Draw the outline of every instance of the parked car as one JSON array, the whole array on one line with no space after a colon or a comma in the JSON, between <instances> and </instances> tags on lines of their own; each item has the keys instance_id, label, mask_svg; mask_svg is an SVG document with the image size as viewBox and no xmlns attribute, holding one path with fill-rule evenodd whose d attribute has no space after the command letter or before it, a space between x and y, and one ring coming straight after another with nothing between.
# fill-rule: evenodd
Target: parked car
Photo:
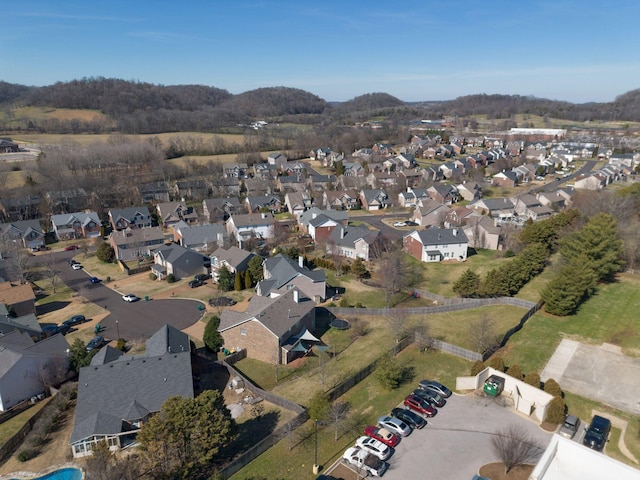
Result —
<instances>
[{"instance_id":1,"label":"parked car","mask_svg":"<svg viewBox=\"0 0 640 480\"><path fill-rule=\"evenodd\" d=\"M236 301L229 297L219 296L221 297L216 297L209 300L209 305L212 306L232 306L236 304Z\"/></svg>"},{"instance_id":2,"label":"parked car","mask_svg":"<svg viewBox=\"0 0 640 480\"><path fill-rule=\"evenodd\" d=\"M122 299L127 302L135 302L139 300L139 296L138 298L135 294L126 294L122 296Z\"/></svg>"},{"instance_id":3,"label":"parked car","mask_svg":"<svg viewBox=\"0 0 640 480\"><path fill-rule=\"evenodd\" d=\"M68 325L69 327L77 325L84 323L86 319L84 315L74 315L68 319L63 322L63 325Z\"/></svg>"},{"instance_id":4,"label":"parked car","mask_svg":"<svg viewBox=\"0 0 640 480\"><path fill-rule=\"evenodd\" d=\"M425 400L415 395L411 394L405 398L404 402L403 402L406 407L418 413L425 415L429 417L433 417L437 413L436 409L432 406Z\"/></svg>"},{"instance_id":5,"label":"parked car","mask_svg":"<svg viewBox=\"0 0 640 480\"><path fill-rule=\"evenodd\" d=\"M580 425L580 421L579 418L573 415L567 415L562 425L561 425L558 433L563 436L570 439L573 438L578 429Z\"/></svg>"},{"instance_id":6,"label":"parked car","mask_svg":"<svg viewBox=\"0 0 640 480\"><path fill-rule=\"evenodd\" d=\"M442 408L446 403L445 399L437 393L431 390L427 390L418 388L413 391L413 394L418 396L429 402L433 407Z\"/></svg>"},{"instance_id":7,"label":"parked car","mask_svg":"<svg viewBox=\"0 0 640 480\"><path fill-rule=\"evenodd\" d=\"M194 276L194 280L203 282L204 284L210 277L210 276L206 274L198 274Z\"/></svg>"},{"instance_id":8,"label":"parked car","mask_svg":"<svg viewBox=\"0 0 640 480\"><path fill-rule=\"evenodd\" d=\"M597 451L602 451L608 439L608 437L611 427L611 423L609 419L595 414L587 430L583 440L583 444L588 447Z\"/></svg>"},{"instance_id":9,"label":"parked car","mask_svg":"<svg viewBox=\"0 0 640 480\"><path fill-rule=\"evenodd\" d=\"M73 269L75 270L79 270L83 269L83 267L82 265L78 263L74 263L72 266Z\"/></svg>"},{"instance_id":10,"label":"parked car","mask_svg":"<svg viewBox=\"0 0 640 480\"><path fill-rule=\"evenodd\" d=\"M62 333L60 334L65 335L70 332L71 328L71 326L67 324L64 324L64 321L59 327L59 333Z\"/></svg>"},{"instance_id":11,"label":"parked car","mask_svg":"<svg viewBox=\"0 0 640 480\"><path fill-rule=\"evenodd\" d=\"M86 346L86 350L89 352L100 348L106 344L105 340L103 336L95 336L93 339L88 342Z\"/></svg>"},{"instance_id":12,"label":"parked car","mask_svg":"<svg viewBox=\"0 0 640 480\"><path fill-rule=\"evenodd\" d=\"M396 417L390 416L382 416L378 418L378 423L381 427L394 433L401 436L408 436L412 432L412 428L404 422Z\"/></svg>"},{"instance_id":13,"label":"parked car","mask_svg":"<svg viewBox=\"0 0 640 480\"><path fill-rule=\"evenodd\" d=\"M368 452L358 447L351 447L344 452L343 459L364 473L379 477L382 476L388 467L386 463Z\"/></svg>"},{"instance_id":14,"label":"parked car","mask_svg":"<svg viewBox=\"0 0 640 480\"><path fill-rule=\"evenodd\" d=\"M100 279L97 277L90 277L90 283L95 284L101 283L101 279Z\"/></svg>"},{"instance_id":15,"label":"parked car","mask_svg":"<svg viewBox=\"0 0 640 480\"><path fill-rule=\"evenodd\" d=\"M69 245L64 248L65 251L72 251L80 248L76 245Z\"/></svg>"},{"instance_id":16,"label":"parked car","mask_svg":"<svg viewBox=\"0 0 640 480\"><path fill-rule=\"evenodd\" d=\"M73 259L69 259L67 263L71 266L75 265L73 264L78 264L79 262L72 258Z\"/></svg>"},{"instance_id":17,"label":"parked car","mask_svg":"<svg viewBox=\"0 0 640 480\"><path fill-rule=\"evenodd\" d=\"M400 437L397 435L383 428L376 426L367 426L364 430L364 434L370 437L380 441L385 444L393 448L400 442Z\"/></svg>"},{"instance_id":18,"label":"parked car","mask_svg":"<svg viewBox=\"0 0 640 480\"><path fill-rule=\"evenodd\" d=\"M434 391L440 395L444 398L449 398L452 394L451 390L447 388L447 387L436 381L425 379L419 382L419 387L426 390L430 390Z\"/></svg>"},{"instance_id":19,"label":"parked car","mask_svg":"<svg viewBox=\"0 0 640 480\"><path fill-rule=\"evenodd\" d=\"M60 328L59 326L55 325L49 325L42 327L42 334L43 338L47 338L56 334L61 333Z\"/></svg>"},{"instance_id":20,"label":"parked car","mask_svg":"<svg viewBox=\"0 0 640 480\"><path fill-rule=\"evenodd\" d=\"M420 429L427 425L427 421L421 416L410 410L405 408L401 408L397 407L397 408L392 409L391 414L392 415L408 424L414 428Z\"/></svg>"},{"instance_id":21,"label":"parked car","mask_svg":"<svg viewBox=\"0 0 640 480\"><path fill-rule=\"evenodd\" d=\"M387 445L378 440L372 438L368 436L360 436L356 441L356 445L367 452L372 454L381 460L386 460L391 456L392 452L391 448Z\"/></svg>"},{"instance_id":22,"label":"parked car","mask_svg":"<svg viewBox=\"0 0 640 480\"><path fill-rule=\"evenodd\" d=\"M204 285L204 282L197 280L193 279L195 280L190 281L188 284L190 288L195 288Z\"/></svg>"},{"instance_id":23,"label":"parked car","mask_svg":"<svg viewBox=\"0 0 640 480\"><path fill-rule=\"evenodd\" d=\"M394 222L393 226L396 227L404 227L406 226L406 222Z\"/></svg>"}]
</instances>

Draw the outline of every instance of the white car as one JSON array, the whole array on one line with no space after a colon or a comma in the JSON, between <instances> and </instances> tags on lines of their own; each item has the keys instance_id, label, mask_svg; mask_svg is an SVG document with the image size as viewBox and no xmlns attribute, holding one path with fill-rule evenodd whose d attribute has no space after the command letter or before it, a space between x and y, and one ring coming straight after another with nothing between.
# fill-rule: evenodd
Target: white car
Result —
<instances>
[{"instance_id":1,"label":"white car","mask_svg":"<svg viewBox=\"0 0 640 480\"><path fill-rule=\"evenodd\" d=\"M392 452L391 448L380 441L367 436L360 436L356 441L356 445L362 449L376 456L381 460L385 460L389 458Z\"/></svg>"},{"instance_id":2,"label":"white car","mask_svg":"<svg viewBox=\"0 0 640 480\"><path fill-rule=\"evenodd\" d=\"M83 269L83 266L80 264L78 263L76 263L72 265L72 268L75 270L79 270Z\"/></svg>"},{"instance_id":3,"label":"white car","mask_svg":"<svg viewBox=\"0 0 640 480\"><path fill-rule=\"evenodd\" d=\"M406 226L406 222L396 222L392 225L395 227L404 227Z\"/></svg>"},{"instance_id":4,"label":"white car","mask_svg":"<svg viewBox=\"0 0 640 480\"><path fill-rule=\"evenodd\" d=\"M398 435L403 436L407 436L411 433L412 429L407 424L395 417L389 416L381 416L378 420L378 425Z\"/></svg>"},{"instance_id":5,"label":"white car","mask_svg":"<svg viewBox=\"0 0 640 480\"><path fill-rule=\"evenodd\" d=\"M134 302L138 300L140 298L133 294L126 294L122 296L122 299L127 302Z\"/></svg>"}]
</instances>

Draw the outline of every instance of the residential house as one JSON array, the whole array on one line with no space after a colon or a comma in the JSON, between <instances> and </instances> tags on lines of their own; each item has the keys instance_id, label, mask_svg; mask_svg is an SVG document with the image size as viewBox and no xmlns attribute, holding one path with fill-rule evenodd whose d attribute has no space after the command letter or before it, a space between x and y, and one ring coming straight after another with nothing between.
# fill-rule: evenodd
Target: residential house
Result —
<instances>
[{"instance_id":1,"label":"residential house","mask_svg":"<svg viewBox=\"0 0 640 480\"><path fill-rule=\"evenodd\" d=\"M39 217L41 198L37 195L28 195L24 196L19 196L0 199L0 215L7 221L17 221L35 219Z\"/></svg>"},{"instance_id":2,"label":"residential house","mask_svg":"<svg viewBox=\"0 0 640 480\"><path fill-rule=\"evenodd\" d=\"M152 249L156 247L164 244L164 236L161 227L150 227L146 228L129 228L125 230L116 230L112 231L109 237L109 242L114 250L116 258L122 262L126 262L137 259L139 260L145 257L150 257Z\"/></svg>"},{"instance_id":3,"label":"residential house","mask_svg":"<svg viewBox=\"0 0 640 480\"><path fill-rule=\"evenodd\" d=\"M14 316L12 311L5 306L4 304L0 303L0 337L8 334L14 331L26 332L34 341L39 341L43 339L43 335L42 328L35 314L31 313L20 316Z\"/></svg>"},{"instance_id":4,"label":"residential house","mask_svg":"<svg viewBox=\"0 0 640 480\"><path fill-rule=\"evenodd\" d=\"M450 228L459 227L463 225L468 222L471 217L476 216L480 216L480 214L474 210L468 208L466 207L458 206L450 209L450 211L445 215L444 222L444 228Z\"/></svg>"},{"instance_id":5,"label":"residential house","mask_svg":"<svg viewBox=\"0 0 640 480\"><path fill-rule=\"evenodd\" d=\"M373 211L383 209L387 207L388 203L388 195L384 190L380 189L368 189L366 190L361 190L359 194L359 198L363 208L367 210Z\"/></svg>"},{"instance_id":6,"label":"residential house","mask_svg":"<svg viewBox=\"0 0 640 480\"><path fill-rule=\"evenodd\" d=\"M209 257L188 248L175 244L170 244L155 248L152 252L154 259L154 264L151 268L157 279L162 280L171 274L177 280L194 276L198 274L208 273L210 264Z\"/></svg>"},{"instance_id":7,"label":"residential house","mask_svg":"<svg viewBox=\"0 0 640 480\"><path fill-rule=\"evenodd\" d=\"M451 210L450 207L442 203L432 199L427 199L425 200L421 200L415 208L412 217L413 221L419 225L424 226L443 226L445 219Z\"/></svg>"},{"instance_id":8,"label":"residential house","mask_svg":"<svg viewBox=\"0 0 640 480\"><path fill-rule=\"evenodd\" d=\"M328 154L327 154L322 162L322 165L329 168L334 168L336 164L336 163L344 161L345 157L346 156L342 153L334 152L333 151Z\"/></svg>"},{"instance_id":9,"label":"residential house","mask_svg":"<svg viewBox=\"0 0 640 480\"><path fill-rule=\"evenodd\" d=\"M409 187L409 191L401 192L398 195L398 202L399 206L404 207L415 207L417 203L416 197Z\"/></svg>"},{"instance_id":10,"label":"residential house","mask_svg":"<svg viewBox=\"0 0 640 480\"><path fill-rule=\"evenodd\" d=\"M90 455L98 442L105 441L112 452L135 445L137 434L145 423L155 414L161 411L163 404L169 399L176 396L188 399L194 398L193 371L191 361L191 344L188 335L169 325L165 325L146 341L145 353L137 355L127 354L110 346L103 347L91 361L91 365L80 369L74 424L70 439L74 459Z\"/></svg>"},{"instance_id":11,"label":"residential house","mask_svg":"<svg viewBox=\"0 0 640 480\"><path fill-rule=\"evenodd\" d=\"M415 159L415 155L411 153L403 153L396 156L395 159L397 161L396 170L412 169L416 167L417 163Z\"/></svg>"},{"instance_id":12,"label":"residential house","mask_svg":"<svg viewBox=\"0 0 640 480\"><path fill-rule=\"evenodd\" d=\"M14 153L19 151L19 145L11 140L6 138L2 138L1 140L0 138L0 153Z\"/></svg>"},{"instance_id":13,"label":"residential house","mask_svg":"<svg viewBox=\"0 0 640 480\"><path fill-rule=\"evenodd\" d=\"M289 176L293 176L304 177L306 173L307 169L306 164L300 161L290 161L282 166L282 171L285 175Z\"/></svg>"},{"instance_id":14,"label":"residential house","mask_svg":"<svg viewBox=\"0 0 640 480\"><path fill-rule=\"evenodd\" d=\"M249 261L256 256L256 254L234 246L231 246L227 248L219 248L210 255L211 273L212 277L216 282L218 279L218 272L224 265L230 273L243 272L247 270Z\"/></svg>"},{"instance_id":15,"label":"residential house","mask_svg":"<svg viewBox=\"0 0 640 480\"><path fill-rule=\"evenodd\" d=\"M359 208L360 205L358 192L354 190L325 190L323 194L323 207L329 210L350 210Z\"/></svg>"},{"instance_id":16,"label":"residential house","mask_svg":"<svg viewBox=\"0 0 640 480\"><path fill-rule=\"evenodd\" d=\"M253 167L254 173L254 178L258 179L263 180L271 181L277 178L280 171L279 168L274 165L267 163L255 163Z\"/></svg>"},{"instance_id":17,"label":"residential house","mask_svg":"<svg viewBox=\"0 0 640 480\"><path fill-rule=\"evenodd\" d=\"M326 296L326 275L324 270L319 269L315 270L311 270L304 266L304 261L301 255L296 263L296 261L282 254L278 254L273 257L266 258L263 263L263 280L258 283L256 288L257 295L266 296L281 295L294 288L299 290L305 296L312 299L316 302L321 302L325 300Z\"/></svg>"},{"instance_id":18,"label":"residential house","mask_svg":"<svg viewBox=\"0 0 640 480\"><path fill-rule=\"evenodd\" d=\"M198 218L198 214L193 207L188 206L183 202L168 202L164 203L160 203L155 206L158 214L158 219L164 229L170 227L178 222L182 221L188 224L197 222Z\"/></svg>"},{"instance_id":19,"label":"residential house","mask_svg":"<svg viewBox=\"0 0 640 480\"><path fill-rule=\"evenodd\" d=\"M292 175L281 176L277 177L276 184L277 188L282 192L302 192L306 191L307 185L307 181L304 175L298 174L290 174Z\"/></svg>"},{"instance_id":20,"label":"residential house","mask_svg":"<svg viewBox=\"0 0 640 480\"><path fill-rule=\"evenodd\" d=\"M457 186L458 194L465 200L471 202L475 201L482 198L482 187L479 183L475 182L463 182Z\"/></svg>"},{"instance_id":21,"label":"residential house","mask_svg":"<svg viewBox=\"0 0 640 480\"><path fill-rule=\"evenodd\" d=\"M45 196L52 213L67 213L82 210L87 207L88 196L83 188L79 188L77 189L72 189L47 192Z\"/></svg>"},{"instance_id":22,"label":"residential house","mask_svg":"<svg viewBox=\"0 0 640 480\"><path fill-rule=\"evenodd\" d=\"M467 237L469 247L480 249L501 250L504 246L502 235L502 231L500 226L496 226L492 219L486 216L473 215L468 217L465 224L462 229Z\"/></svg>"},{"instance_id":23,"label":"residential house","mask_svg":"<svg viewBox=\"0 0 640 480\"><path fill-rule=\"evenodd\" d=\"M536 174L537 168L537 164L527 163L513 168L513 172L515 173L518 179L518 183L528 183L534 180Z\"/></svg>"},{"instance_id":24,"label":"residential house","mask_svg":"<svg viewBox=\"0 0 640 480\"><path fill-rule=\"evenodd\" d=\"M516 172L504 170L504 171L498 173L492 176L491 184L495 185L507 187L514 187L518 184L519 180Z\"/></svg>"},{"instance_id":25,"label":"residential house","mask_svg":"<svg viewBox=\"0 0 640 480\"><path fill-rule=\"evenodd\" d=\"M510 198L514 205L514 209L519 218L519 221L523 221L529 218L535 221L541 220L550 217L555 212L550 207L543 205L535 195L531 194L523 194Z\"/></svg>"},{"instance_id":26,"label":"residential house","mask_svg":"<svg viewBox=\"0 0 640 480\"><path fill-rule=\"evenodd\" d=\"M343 169L343 176L348 177L361 177L365 176L366 172L362 166L360 162L350 162L342 161Z\"/></svg>"},{"instance_id":27,"label":"residential house","mask_svg":"<svg viewBox=\"0 0 640 480\"><path fill-rule=\"evenodd\" d=\"M305 348L301 336L309 331L315 330L315 302L303 296L299 290L295 288L282 295L270 297L257 295L251 297L245 311L239 311L228 309L222 311L218 330L223 338L226 348L240 350L246 350L247 356L264 362L276 365L289 363L300 355L298 346Z\"/></svg>"},{"instance_id":28,"label":"residential house","mask_svg":"<svg viewBox=\"0 0 640 480\"><path fill-rule=\"evenodd\" d=\"M96 212L74 212L75 213L53 215L51 217L52 228L58 240L64 240L82 238L93 238L101 236L101 222Z\"/></svg>"},{"instance_id":29,"label":"residential house","mask_svg":"<svg viewBox=\"0 0 640 480\"><path fill-rule=\"evenodd\" d=\"M226 229L223 223L209 224L189 225L183 222L173 225L174 241L182 246L198 252L208 252L219 246L224 246L226 239Z\"/></svg>"},{"instance_id":30,"label":"residential house","mask_svg":"<svg viewBox=\"0 0 640 480\"><path fill-rule=\"evenodd\" d=\"M469 204L468 207L483 215L488 215L496 221L509 221L512 219L515 212L515 207L512 201L507 198L490 198L492 199L483 198Z\"/></svg>"},{"instance_id":31,"label":"residential house","mask_svg":"<svg viewBox=\"0 0 640 480\"><path fill-rule=\"evenodd\" d=\"M142 203L145 203L170 202L170 193L169 189L164 181L159 181L157 182L151 182L138 185L136 188Z\"/></svg>"},{"instance_id":32,"label":"residential house","mask_svg":"<svg viewBox=\"0 0 640 480\"><path fill-rule=\"evenodd\" d=\"M230 215L244 212L244 206L242 205L237 197L231 197L227 198L215 198L203 200L203 215L211 222L223 221L229 218Z\"/></svg>"},{"instance_id":33,"label":"residential house","mask_svg":"<svg viewBox=\"0 0 640 480\"><path fill-rule=\"evenodd\" d=\"M300 216L304 211L311 207L313 200L308 193L304 192L288 192L285 196L285 204L289 213L293 214L296 218Z\"/></svg>"},{"instance_id":34,"label":"residential house","mask_svg":"<svg viewBox=\"0 0 640 480\"><path fill-rule=\"evenodd\" d=\"M113 230L136 229L150 227L152 226L151 216L149 210L145 205L140 207L131 207L120 209L110 209L108 213L110 223L113 229Z\"/></svg>"},{"instance_id":35,"label":"residential house","mask_svg":"<svg viewBox=\"0 0 640 480\"><path fill-rule=\"evenodd\" d=\"M366 261L370 260L374 254L373 249L374 244L380 239L380 232L370 230L363 226L339 226L332 231L329 236L326 243L326 251L331 254L335 254L352 259L359 258Z\"/></svg>"},{"instance_id":36,"label":"residential house","mask_svg":"<svg viewBox=\"0 0 640 480\"><path fill-rule=\"evenodd\" d=\"M331 189L336 183L336 179L335 175L331 174L324 175L316 174L310 174L307 178L307 184L308 188L312 191L318 192L322 192Z\"/></svg>"},{"instance_id":37,"label":"residential house","mask_svg":"<svg viewBox=\"0 0 640 480\"><path fill-rule=\"evenodd\" d=\"M263 196L247 196L245 200L245 204L247 209L250 213L257 213L261 211L267 210L273 213L278 213L282 211L282 204L278 196L274 195L265 195Z\"/></svg>"},{"instance_id":38,"label":"residential house","mask_svg":"<svg viewBox=\"0 0 640 480\"><path fill-rule=\"evenodd\" d=\"M364 148L355 151L352 156L356 158L358 158L364 162L371 162L374 158L376 155L376 151L375 153L373 149L368 148Z\"/></svg>"},{"instance_id":39,"label":"residential house","mask_svg":"<svg viewBox=\"0 0 640 480\"><path fill-rule=\"evenodd\" d=\"M443 204L450 205L458 202L459 197L459 193L457 188L453 185L440 183L431 186L426 189L428 193L430 198L438 202Z\"/></svg>"},{"instance_id":40,"label":"residential house","mask_svg":"<svg viewBox=\"0 0 640 480\"><path fill-rule=\"evenodd\" d=\"M284 154L279 152L275 152L268 155L267 159L267 163L272 166L273 166L278 170L283 170L284 165L286 165L288 161L288 157Z\"/></svg>"},{"instance_id":41,"label":"residential house","mask_svg":"<svg viewBox=\"0 0 640 480\"><path fill-rule=\"evenodd\" d=\"M30 283L17 283L6 281L0 283L0 304L4 305L6 310L17 317L25 316L31 314L36 314L35 300L36 298Z\"/></svg>"},{"instance_id":42,"label":"residential house","mask_svg":"<svg viewBox=\"0 0 640 480\"><path fill-rule=\"evenodd\" d=\"M353 177L342 175L337 177L335 189L338 191L353 190L359 190L366 187L368 184L367 180L365 176L357 177Z\"/></svg>"},{"instance_id":43,"label":"residential house","mask_svg":"<svg viewBox=\"0 0 640 480\"><path fill-rule=\"evenodd\" d=\"M235 178L240 179L247 178L249 169L247 163L223 163L223 173L224 177L229 178Z\"/></svg>"},{"instance_id":44,"label":"residential house","mask_svg":"<svg viewBox=\"0 0 640 480\"><path fill-rule=\"evenodd\" d=\"M275 221L273 215L269 212L256 213L233 215L227 220L226 225L229 236L235 239L240 247L252 238L263 239L268 239L273 238Z\"/></svg>"},{"instance_id":45,"label":"residential house","mask_svg":"<svg viewBox=\"0 0 640 480\"><path fill-rule=\"evenodd\" d=\"M606 187L609 179L608 176L599 171L596 171L589 174L581 174L575 177L574 182L574 189L595 190L600 190Z\"/></svg>"},{"instance_id":46,"label":"residential house","mask_svg":"<svg viewBox=\"0 0 640 480\"><path fill-rule=\"evenodd\" d=\"M348 213L343 210L322 210L316 207L312 207L300 215L298 219L298 223L302 231L308 233L314 238L316 242L325 240L332 229L338 225L347 225L348 221Z\"/></svg>"},{"instance_id":47,"label":"residential house","mask_svg":"<svg viewBox=\"0 0 640 480\"><path fill-rule=\"evenodd\" d=\"M393 146L391 144L375 143L377 144L373 145L372 149L374 153L383 156L387 156L395 154Z\"/></svg>"},{"instance_id":48,"label":"residential house","mask_svg":"<svg viewBox=\"0 0 640 480\"><path fill-rule=\"evenodd\" d=\"M246 195L251 196L265 196L273 194L275 187L275 183L272 181L266 181L262 179L258 178L245 178L242 182Z\"/></svg>"},{"instance_id":49,"label":"residential house","mask_svg":"<svg viewBox=\"0 0 640 480\"><path fill-rule=\"evenodd\" d=\"M403 237L403 250L420 261L425 262L437 262L448 260L466 261L468 246L468 240L462 229L458 228L445 229L443 228L432 227L425 230L413 231L407 234Z\"/></svg>"},{"instance_id":50,"label":"residential house","mask_svg":"<svg viewBox=\"0 0 640 480\"><path fill-rule=\"evenodd\" d=\"M40 224L39 220L34 219L32 220L27 220L15 221L8 223L0 224L0 239L3 239L5 242L10 241L15 242L28 249L35 248L39 248L45 245L45 234Z\"/></svg>"},{"instance_id":51,"label":"residential house","mask_svg":"<svg viewBox=\"0 0 640 480\"><path fill-rule=\"evenodd\" d=\"M177 181L174 186L174 198L183 199L200 199L208 196L210 192L206 181L201 179L191 179L189 180L185 180Z\"/></svg>"},{"instance_id":52,"label":"residential house","mask_svg":"<svg viewBox=\"0 0 640 480\"><path fill-rule=\"evenodd\" d=\"M404 169L399 172L397 176L398 180L397 184L404 188L408 188L417 187L421 184L424 177L423 169L416 168L414 169Z\"/></svg>"},{"instance_id":53,"label":"residential house","mask_svg":"<svg viewBox=\"0 0 640 480\"><path fill-rule=\"evenodd\" d=\"M369 187L374 189L385 188L390 189L393 187L398 185L398 174L395 172L375 171L367 175L367 183Z\"/></svg>"},{"instance_id":54,"label":"residential house","mask_svg":"<svg viewBox=\"0 0 640 480\"><path fill-rule=\"evenodd\" d=\"M309 157L313 160L316 160L324 164L325 160L326 157L330 155L333 151L329 148L324 148L320 147L322 148L317 148L313 150L309 153Z\"/></svg>"},{"instance_id":55,"label":"residential house","mask_svg":"<svg viewBox=\"0 0 640 480\"><path fill-rule=\"evenodd\" d=\"M550 208L555 211L559 211L564 209L568 205L567 199L563 196L557 191L549 192L541 191L536 194L536 197L542 205L544 205Z\"/></svg>"},{"instance_id":56,"label":"residential house","mask_svg":"<svg viewBox=\"0 0 640 480\"><path fill-rule=\"evenodd\" d=\"M240 193L241 181L237 178L221 176L223 177L215 177L210 180L211 197L215 198L230 197L237 197Z\"/></svg>"},{"instance_id":57,"label":"residential house","mask_svg":"<svg viewBox=\"0 0 640 480\"><path fill-rule=\"evenodd\" d=\"M57 386L68 378L69 358L68 353L69 345L62 333L55 335L36 343L29 333L16 330L0 336L0 411L6 411L26 400L43 393L51 386Z\"/></svg>"}]
</instances>

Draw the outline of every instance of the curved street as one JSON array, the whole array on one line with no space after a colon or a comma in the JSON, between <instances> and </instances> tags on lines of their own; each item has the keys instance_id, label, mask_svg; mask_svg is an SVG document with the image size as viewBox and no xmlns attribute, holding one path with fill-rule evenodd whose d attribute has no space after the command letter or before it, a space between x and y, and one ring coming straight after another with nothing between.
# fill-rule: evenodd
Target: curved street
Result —
<instances>
[{"instance_id":1,"label":"curved street","mask_svg":"<svg viewBox=\"0 0 640 480\"><path fill-rule=\"evenodd\" d=\"M105 331L104 335L107 340L112 340L120 337L130 340L147 339L166 323L182 330L194 324L201 318L202 312L198 307L202 304L196 300L180 299L142 300L131 303L122 300L122 294L136 292L117 292L103 284L90 284L88 274L83 270L73 270L68 264L68 260L74 256L75 252L69 251L48 253L55 257L55 267L62 281L73 290L77 292L82 289L82 295L92 302L106 309L110 314L100 323Z\"/></svg>"}]
</instances>

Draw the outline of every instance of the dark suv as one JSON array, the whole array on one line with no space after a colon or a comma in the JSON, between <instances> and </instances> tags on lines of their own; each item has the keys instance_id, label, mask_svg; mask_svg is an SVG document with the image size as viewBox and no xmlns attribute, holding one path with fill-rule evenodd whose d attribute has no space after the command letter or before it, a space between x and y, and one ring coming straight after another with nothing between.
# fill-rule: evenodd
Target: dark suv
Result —
<instances>
[{"instance_id":1,"label":"dark suv","mask_svg":"<svg viewBox=\"0 0 640 480\"><path fill-rule=\"evenodd\" d=\"M210 278L210 276L206 274L198 274L194 276L194 280L204 283Z\"/></svg>"},{"instance_id":2,"label":"dark suv","mask_svg":"<svg viewBox=\"0 0 640 480\"><path fill-rule=\"evenodd\" d=\"M598 451L602 451L608 438L611 427L611 423L609 419L596 415L595 414L590 424L583 440L584 445L590 448Z\"/></svg>"}]
</instances>

